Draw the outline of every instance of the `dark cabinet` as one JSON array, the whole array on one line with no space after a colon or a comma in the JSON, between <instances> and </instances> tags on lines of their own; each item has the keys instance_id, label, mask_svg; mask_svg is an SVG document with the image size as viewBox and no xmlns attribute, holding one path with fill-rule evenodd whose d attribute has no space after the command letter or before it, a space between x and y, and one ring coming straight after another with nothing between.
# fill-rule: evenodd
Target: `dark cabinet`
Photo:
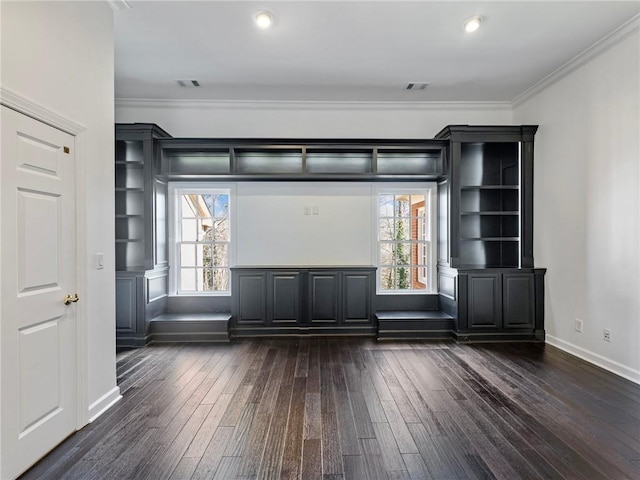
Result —
<instances>
[{"instance_id":1,"label":"dark cabinet","mask_svg":"<svg viewBox=\"0 0 640 480\"><path fill-rule=\"evenodd\" d=\"M285 272L269 273L267 290L270 300L267 304L267 323L273 325L295 325L300 323L302 319L301 310L302 303L300 298L302 293L301 280L301 273L293 271L291 272Z\"/></svg>"},{"instance_id":2,"label":"dark cabinet","mask_svg":"<svg viewBox=\"0 0 640 480\"><path fill-rule=\"evenodd\" d=\"M340 277L340 272L327 271L329 272L309 272L308 276L309 286L308 290L309 320L312 325L337 325L340 320L339 309L340 291L339 287Z\"/></svg>"},{"instance_id":3,"label":"dark cabinet","mask_svg":"<svg viewBox=\"0 0 640 480\"><path fill-rule=\"evenodd\" d=\"M267 272L243 272L237 276L237 290L238 306L235 316L235 321L240 325L249 324L267 325Z\"/></svg>"},{"instance_id":4,"label":"dark cabinet","mask_svg":"<svg viewBox=\"0 0 640 480\"><path fill-rule=\"evenodd\" d=\"M502 328L502 274L472 273L467 275L468 321L468 325L470 329L479 328Z\"/></svg>"},{"instance_id":5,"label":"dark cabinet","mask_svg":"<svg viewBox=\"0 0 640 480\"><path fill-rule=\"evenodd\" d=\"M521 273L506 273L502 275L502 284L503 328L533 328L535 319L535 296L534 275Z\"/></svg>"},{"instance_id":6,"label":"dark cabinet","mask_svg":"<svg viewBox=\"0 0 640 480\"><path fill-rule=\"evenodd\" d=\"M373 302L375 295L375 269L370 267L313 268L237 267L232 269L234 306L234 319L232 323L232 333L237 336L280 334L315 334L374 333L373 314Z\"/></svg>"},{"instance_id":7,"label":"dark cabinet","mask_svg":"<svg viewBox=\"0 0 640 480\"><path fill-rule=\"evenodd\" d=\"M544 311L543 294L543 280L545 269L521 269L516 272L508 269L503 269L495 271L489 270L458 271L459 298L458 321L458 338L463 340L484 339L501 338L523 339L538 338L543 335L543 315Z\"/></svg>"},{"instance_id":8,"label":"dark cabinet","mask_svg":"<svg viewBox=\"0 0 640 480\"><path fill-rule=\"evenodd\" d=\"M344 272L343 276L342 321L343 324L367 324L371 322L372 314L371 308L373 291L375 279L370 272Z\"/></svg>"}]
</instances>

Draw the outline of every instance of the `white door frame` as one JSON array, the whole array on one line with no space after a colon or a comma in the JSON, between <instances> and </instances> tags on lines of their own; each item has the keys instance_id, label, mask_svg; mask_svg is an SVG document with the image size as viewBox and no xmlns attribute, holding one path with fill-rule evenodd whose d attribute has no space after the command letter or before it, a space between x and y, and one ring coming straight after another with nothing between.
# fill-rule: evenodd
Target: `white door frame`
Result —
<instances>
[{"instance_id":1,"label":"white door frame","mask_svg":"<svg viewBox=\"0 0 640 480\"><path fill-rule=\"evenodd\" d=\"M87 237L86 216L86 193L84 153L85 126L57 113L50 109L7 89L0 87L0 104L74 136L76 171L75 179L76 199L76 275L77 289L79 297L84 300L89 298L86 288L87 284L87 248L86 241ZM88 372L86 366L88 361L87 314L87 302L81 300L77 305L77 406L76 431L89 423L88 412Z\"/></svg>"}]
</instances>

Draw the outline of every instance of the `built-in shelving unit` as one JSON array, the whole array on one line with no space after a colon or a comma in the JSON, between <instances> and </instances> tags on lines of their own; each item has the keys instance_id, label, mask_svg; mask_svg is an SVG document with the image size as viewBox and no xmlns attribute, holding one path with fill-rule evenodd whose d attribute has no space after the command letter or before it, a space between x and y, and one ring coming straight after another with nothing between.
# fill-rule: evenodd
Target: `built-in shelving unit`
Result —
<instances>
[{"instance_id":1,"label":"built-in shelving unit","mask_svg":"<svg viewBox=\"0 0 640 480\"><path fill-rule=\"evenodd\" d=\"M440 216L447 220L442 223L439 235L439 272L440 300L442 308L455 319L456 338L460 340L540 339L544 338L543 321L543 283L544 269L533 269L533 141L537 126L519 126L489 127L460 125L447 127L435 137L449 140L449 162L447 170L439 183Z\"/></svg>"},{"instance_id":2,"label":"built-in shelving unit","mask_svg":"<svg viewBox=\"0 0 640 480\"><path fill-rule=\"evenodd\" d=\"M162 272L167 270L166 255L162 255L158 247L166 244L166 232L158 228L158 219L164 224L164 219L158 217L161 212L166 212L166 206L158 203L158 193L162 193L155 178L157 153L155 140L170 136L155 124L132 124L128 125L116 125L115 167L115 251L116 273L116 334L118 346L144 346L148 319L152 318L154 310L162 310L162 295L157 292L162 290L162 284L166 282L166 274L162 278Z\"/></svg>"},{"instance_id":3,"label":"built-in shelving unit","mask_svg":"<svg viewBox=\"0 0 640 480\"><path fill-rule=\"evenodd\" d=\"M141 345L152 339L198 338L205 324L212 328L205 340L224 340L227 324L232 335L368 334L383 338L446 338L450 335L462 341L485 340L539 340L544 338L544 270L533 266L533 144L536 126L448 126L433 139L401 140L377 139L175 139L154 124L116 125L115 197L118 345ZM302 265L284 269L232 266L232 297L168 297L167 199L169 181L207 181L223 182L248 181L369 181L437 182L438 270L438 295L376 295L374 289L375 267L346 267L318 268Z\"/></svg>"},{"instance_id":4,"label":"built-in shelving unit","mask_svg":"<svg viewBox=\"0 0 640 480\"><path fill-rule=\"evenodd\" d=\"M161 174L168 179L208 178L246 180L272 179L277 180L382 180L386 179L405 180L433 180L443 173L446 143L432 140L425 141L355 140L289 140L275 139L266 143L264 139L233 139L227 140L203 139L166 139L158 142L162 151Z\"/></svg>"}]
</instances>

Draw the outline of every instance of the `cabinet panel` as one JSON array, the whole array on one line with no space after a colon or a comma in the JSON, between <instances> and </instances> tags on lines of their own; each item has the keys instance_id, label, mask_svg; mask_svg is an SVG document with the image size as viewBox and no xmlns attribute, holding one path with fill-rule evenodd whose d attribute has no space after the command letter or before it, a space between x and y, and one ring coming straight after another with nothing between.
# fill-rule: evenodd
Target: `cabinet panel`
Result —
<instances>
[{"instance_id":1,"label":"cabinet panel","mask_svg":"<svg viewBox=\"0 0 640 480\"><path fill-rule=\"evenodd\" d=\"M500 274L468 274L468 320L470 328L500 328L502 325L502 308L501 299L502 291Z\"/></svg>"},{"instance_id":2,"label":"cabinet panel","mask_svg":"<svg viewBox=\"0 0 640 480\"><path fill-rule=\"evenodd\" d=\"M312 273L309 273L309 308L310 312L309 317L312 324L337 324L339 321L338 302L339 288L339 272L334 272Z\"/></svg>"},{"instance_id":3,"label":"cabinet panel","mask_svg":"<svg viewBox=\"0 0 640 480\"><path fill-rule=\"evenodd\" d=\"M504 328L533 328L534 316L534 276L531 274L503 274L503 296Z\"/></svg>"},{"instance_id":4,"label":"cabinet panel","mask_svg":"<svg viewBox=\"0 0 640 480\"><path fill-rule=\"evenodd\" d=\"M236 320L238 324L261 324L266 325L267 321L266 300L266 273L240 273L238 277L238 288L237 292L238 296L238 314Z\"/></svg>"},{"instance_id":5,"label":"cabinet panel","mask_svg":"<svg viewBox=\"0 0 640 480\"><path fill-rule=\"evenodd\" d=\"M343 273L343 280L344 299L343 306L343 324L351 324L356 323L358 324L371 323L371 314L372 276L367 272L361 273Z\"/></svg>"},{"instance_id":6,"label":"cabinet panel","mask_svg":"<svg viewBox=\"0 0 640 480\"><path fill-rule=\"evenodd\" d=\"M135 276L127 278L120 278L116 279L116 297L118 301L116 303L116 329L121 332L133 333L137 333L137 318L136 311L137 307L136 280Z\"/></svg>"},{"instance_id":7,"label":"cabinet panel","mask_svg":"<svg viewBox=\"0 0 640 480\"><path fill-rule=\"evenodd\" d=\"M295 324L300 322L300 275L294 272L292 273L280 273L270 274L270 317L269 319L271 324Z\"/></svg>"}]
</instances>

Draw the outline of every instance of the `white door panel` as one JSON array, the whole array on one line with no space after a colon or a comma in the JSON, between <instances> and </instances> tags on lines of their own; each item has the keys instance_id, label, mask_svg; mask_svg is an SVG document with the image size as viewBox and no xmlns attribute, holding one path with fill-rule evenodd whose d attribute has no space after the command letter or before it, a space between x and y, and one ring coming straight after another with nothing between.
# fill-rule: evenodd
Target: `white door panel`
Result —
<instances>
[{"instance_id":1,"label":"white door panel","mask_svg":"<svg viewBox=\"0 0 640 480\"><path fill-rule=\"evenodd\" d=\"M2 195L2 332L2 396L1 401L2 429L2 479L16 477L74 431L77 411L76 308L74 303L63 305L65 295L76 293L76 259L75 176L74 137L2 106L2 155L1 159Z\"/></svg>"}]
</instances>

